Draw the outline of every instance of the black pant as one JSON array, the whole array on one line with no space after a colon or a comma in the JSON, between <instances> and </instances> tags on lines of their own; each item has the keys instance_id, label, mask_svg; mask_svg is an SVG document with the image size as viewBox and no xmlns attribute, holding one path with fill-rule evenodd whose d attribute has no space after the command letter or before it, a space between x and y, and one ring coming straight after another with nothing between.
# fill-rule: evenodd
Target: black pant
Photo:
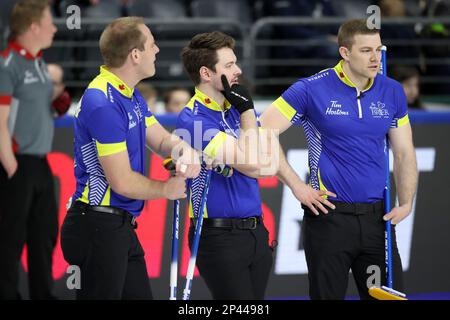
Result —
<instances>
[{"instance_id":1,"label":"black pant","mask_svg":"<svg viewBox=\"0 0 450 320\"><path fill-rule=\"evenodd\" d=\"M330 210L328 214L313 215L309 209L305 209L303 228L305 253L308 267L309 289L311 299L344 299L347 289L349 272L351 268L358 290L361 299L372 299L368 293L368 278L374 274L368 266L379 266L381 285L386 285L385 252L385 222L382 218L384 214L382 209L375 212L358 215ZM399 291L404 291L403 282L402 267L395 236L395 226L392 225L391 234L393 265L393 288ZM369 278L369 285L373 282Z\"/></svg>"},{"instance_id":2,"label":"black pant","mask_svg":"<svg viewBox=\"0 0 450 320\"><path fill-rule=\"evenodd\" d=\"M0 299L13 299L20 298L18 291L18 271L19 263L24 244L28 246L28 268L29 290L31 299L52 299L52 255L56 242L58 228L57 211L53 177L46 158L33 156L17 155L18 169L11 179L8 179L2 166L0 164Z\"/></svg>"},{"instance_id":3,"label":"black pant","mask_svg":"<svg viewBox=\"0 0 450 320\"><path fill-rule=\"evenodd\" d=\"M236 228L220 228L203 226L199 246L196 263L200 274L205 281L212 295L214 300L227 300L234 299L238 300L249 299L255 299L260 300L264 298L265 293L273 261L272 250L268 243L268 232L264 225L260 222L254 230L243 230ZM189 242L191 248L192 246L194 231L194 227L192 223L189 232Z\"/></svg>"},{"instance_id":4,"label":"black pant","mask_svg":"<svg viewBox=\"0 0 450 320\"><path fill-rule=\"evenodd\" d=\"M119 216L107 213L71 208L65 218L61 231L61 245L65 260L71 265L77 265L81 271L81 289L77 289L77 299L81 300L90 299L153 299L152 295L143 250L129 218Z\"/></svg>"}]
</instances>

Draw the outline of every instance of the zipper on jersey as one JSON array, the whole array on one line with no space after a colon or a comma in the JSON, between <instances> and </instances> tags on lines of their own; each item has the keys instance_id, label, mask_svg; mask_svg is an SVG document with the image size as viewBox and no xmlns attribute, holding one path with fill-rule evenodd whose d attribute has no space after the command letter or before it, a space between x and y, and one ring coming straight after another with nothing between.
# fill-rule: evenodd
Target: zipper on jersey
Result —
<instances>
[{"instance_id":1,"label":"zipper on jersey","mask_svg":"<svg viewBox=\"0 0 450 320\"><path fill-rule=\"evenodd\" d=\"M358 88L356 88L357 93L357 97L358 111L358 118L362 119L362 113L361 100L360 102L361 98L361 90L360 92Z\"/></svg>"},{"instance_id":2,"label":"zipper on jersey","mask_svg":"<svg viewBox=\"0 0 450 320\"><path fill-rule=\"evenodd\" d=\"M233 130L225 119L225 115L223 111L221 111L222 118L224 122L235 138L238 139L238 138L234 130Z\"/></svg>"}]
</instances>

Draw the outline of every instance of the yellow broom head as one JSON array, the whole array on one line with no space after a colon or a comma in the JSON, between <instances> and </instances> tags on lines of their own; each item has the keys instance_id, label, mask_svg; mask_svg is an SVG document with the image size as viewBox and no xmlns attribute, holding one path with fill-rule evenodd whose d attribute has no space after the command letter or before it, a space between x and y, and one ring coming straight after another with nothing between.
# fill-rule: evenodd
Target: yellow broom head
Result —
<instances>
[{"instance_id":1,"label":"yellow broom head","mask_svg":"<svg viewBox=\"0 0 450 320\"><path fill-rule=\"evenodd\" d=\"M381 300L407 300L406 295L403 293L390 288L384 286L380 287L372 286L374 287L369 288L369 294L376 299Z\"/></svg>"}]
</instances>

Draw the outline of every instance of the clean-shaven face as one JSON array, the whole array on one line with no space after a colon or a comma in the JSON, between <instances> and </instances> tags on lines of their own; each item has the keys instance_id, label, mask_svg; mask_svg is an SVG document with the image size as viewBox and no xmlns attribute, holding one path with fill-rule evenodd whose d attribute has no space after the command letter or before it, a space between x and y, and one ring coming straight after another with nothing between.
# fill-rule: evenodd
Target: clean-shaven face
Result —
<instances>
[{"instance_id":1,"label":"clean-shaven face","mask_svg":"<svg viewBox=\"0 0 450 320\"><path fill-rule=\"evenodd\" d=\"M419 96L419 91L420 93L419 86L419 78L416 76L410 78L403 81L402 83L405 94L406 95L408 104L410 104L414 103Z\"/></svg>"},{"instance_id":2,"label":"clean-shaven face","mask_svg":"<svg viewBox=\"0 0 450 320\"><path fill-rule=\"evenodd\" d=\"M215 66L215 70L216 69L211 78L212 85L219 91L223 91L223 86L221 80L221 76L222 74L226 76L230 85L237 84L238 82L238 77L243 73L236 63L237 59L232 49L228 48L222 48L217 51L218 62Z\"/></svg>"},{"instance_id":3,"label":"clean-shaven face","mask_svg":"<svg viewBox=\"0 0 450 320\"><path fill-rule=\"evenodd\" d=\"M354 74L360 77L369 78L375 78L379 71L381 58L381 39L379 34L358 34L354 36L354 44L349 51L348 60L348 64L353 74Z\"/></svg>"},{"instance_id":4,"label":"clean-shaven face","mask_svg":"<svg viewBox=\"0 0 450 320\"><path fill-rule=\"evenodd\" d=\"M159 51L159 49L155 42L155 40L152 34L149 29L146 25L140 25L139 28L146 38L146 41L144 45L144 51L141 52L142 56L141 67L142 65L142 71L144 75L144 78L146 78L154 76L156 71L155 63L156 59L156 55Z\"/></svg>"},{"instance_id":5,"label":"clean-shaven face","mask_svg":"<svg viewBox=\"0 0 450 320\"><path fill-rule=\"evenodd\" d=\"M36 32L36 36L39 40L40 38L41 48L39 49L44 49L48 48L52 45L54 34L56 33L57 29L53 22L52 16L49 8L46 8L43 13L43 15L39 23L37 24L38 28Z\"/></svg>"}]
</instances>

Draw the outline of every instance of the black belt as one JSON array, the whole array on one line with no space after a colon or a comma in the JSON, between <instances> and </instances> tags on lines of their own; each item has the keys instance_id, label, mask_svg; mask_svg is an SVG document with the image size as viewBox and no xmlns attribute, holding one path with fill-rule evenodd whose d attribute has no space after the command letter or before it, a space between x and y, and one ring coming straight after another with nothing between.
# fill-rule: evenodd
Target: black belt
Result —
<instances>
[{"instance_id":1,"label":"black belt","mask_svg":"<svg viewBox=\"0 0 450 320\"><path fill-rule=\"evenodd\" d=\"M373 203L347 203L329 200L329 201L335 205L335 210L332 209L324 205L328 210L330 212L334 212L334 211L347 214L360 215L372 213L379 213L383 212L384 208L384 201L381 201ZM306 211L306 210L310 211L309 207L302 204L302 208ZM321 212L319 209L318 208L319 212Z\"/></svg>"},{"instance_id":2,"label":"black belt","mask_svg":"<svg viewBox=\"0 0 450 320\"><path fill-rule=\"evenodd\" d=\"M202 223L204 227L213 228L227 228L231 229L233 228L247 230L252 230L256 229L257 225L262 222L261 216L253 216L255 217L241 218L204 218ZM195 228L196 224L196 219L191 218L191 223Z\"/></svg>"},{"instance_id":3,"label":"black belt","mask_svg":"<svg viewBox=\"0 0 450 320\"><path fill-rule=\"evenodd\" d=\"M39 155L23 154L15 154L16 158L31 159L33 159L46 160L47 156L46 154Z\"/></svg>"},{"instance_id":4,"label":"black belt","mask_svg":"<svg viewBox=\"0 0 450 320\"><path fill-rule=\"evenodd\" d=\"M134 228L138 228L137 227L136 217L132 216L129 212L120 208L108 206L95 206L87 204L83 202L78 201L74 201L76 202L73 202L69 210L71 209L75 209L85 211L92 211L102 213L111 214L119 216L130 219L131 224Z\"/></svg>"}]
</instances>

